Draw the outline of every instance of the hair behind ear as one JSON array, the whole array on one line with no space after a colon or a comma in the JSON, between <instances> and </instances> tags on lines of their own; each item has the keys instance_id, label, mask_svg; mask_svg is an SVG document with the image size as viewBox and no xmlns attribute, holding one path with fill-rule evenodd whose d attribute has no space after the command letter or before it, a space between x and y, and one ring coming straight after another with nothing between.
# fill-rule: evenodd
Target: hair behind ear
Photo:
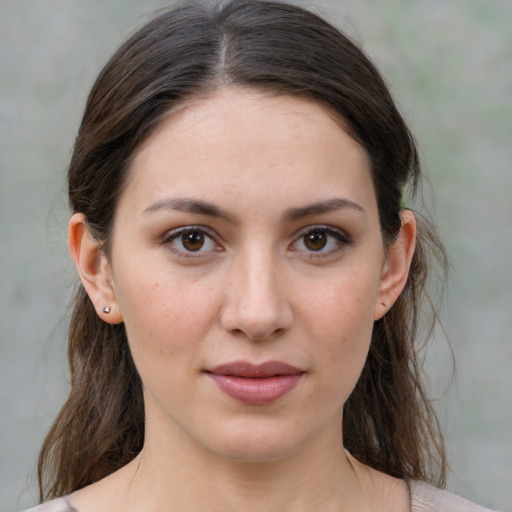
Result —
<instances>
[{"instance_id":1,"label":"hair behind ear","mask_svg":"<svg viewBox=\"0 0 512 512\"><path fill-rule=\"evenodd\" d=\"M144 435L144 409L141 383L130 353L123 324L109 325L99 318L93 305L83 286L79 284L73 302L75 306L70 325L68 352L68 359L72 376L70 393L46 437L39 456L38 475L41 501L68 494L101 479L132 460L142 450ZM45 477L50 476L51 480L46 482Z\"/></svg>"},{"instance_id":2,"label":"hair behind ear","mask_svg":"<svg viewBox=\"0 0 512 512\"><path fill-rule=\"evenodd\" d=\"M430 223L416 213L417 231L415 249L404 289L388 312L375 322L369 354L360 378L344 407L343 424L344 442L346 447L354 457L368 465L398 478L423 480L444 488L446 478L447 462L442 432L434 406L425 390L421 362L421 352L439 319L429 287L429 273L433 270L440 270L439 281L445 282L448 266L445 250L435 230L430 229Z\"/></svg>"}]
</instances>

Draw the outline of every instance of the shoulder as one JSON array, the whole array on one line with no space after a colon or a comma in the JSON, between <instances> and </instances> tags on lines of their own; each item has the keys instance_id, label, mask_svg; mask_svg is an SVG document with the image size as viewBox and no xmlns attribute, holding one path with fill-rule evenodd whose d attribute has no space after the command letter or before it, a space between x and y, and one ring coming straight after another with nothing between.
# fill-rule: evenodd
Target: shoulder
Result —
<instances>
[{"instance_id":1,"label":"shoulder","mask_svg":"<svg viewBox=\"0 0 512 512\"><path fill-rule=\"evenodd\" d=\"M418 481L410 481L409 484L411 496L411 512L493 512L488 509L472 503L467 500L447 491L436 488L424 482Z\"/></svg>"},{"instance_id":2,"label":"shoulder","mask_svg":"<svg viewBox=\"0 0 512 512\"><path fill-rule=\"evenodd\" d=\"M25 512L77 512L75 508L72 507L69 501L68 497L62 497L44 503L24 511Z\"/></svg>"}]
</instances>

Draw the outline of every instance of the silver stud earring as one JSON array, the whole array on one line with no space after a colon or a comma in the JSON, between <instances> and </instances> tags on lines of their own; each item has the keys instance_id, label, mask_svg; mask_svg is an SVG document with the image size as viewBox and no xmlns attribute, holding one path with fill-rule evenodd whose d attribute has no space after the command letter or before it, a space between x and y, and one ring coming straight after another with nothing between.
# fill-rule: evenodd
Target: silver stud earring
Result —
<instances>
[{"instance_id":1,"label":"silver stud earring","mask_svg":"<svg viewBox=\"0 0 512 512\"><path fill-rule=\"evenodd\" d=\"M108 314L111 312L111 307L109 306L105 306L102 310L103 313Z\"/></svg>"}]
</instances>

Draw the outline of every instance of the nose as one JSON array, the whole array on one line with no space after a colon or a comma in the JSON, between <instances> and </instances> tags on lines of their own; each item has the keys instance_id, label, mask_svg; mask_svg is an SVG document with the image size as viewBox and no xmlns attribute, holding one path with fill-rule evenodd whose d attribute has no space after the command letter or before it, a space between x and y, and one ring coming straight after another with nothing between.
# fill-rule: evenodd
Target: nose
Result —
<instances>
[{"instance_id":1,"label":"nose","mask_svg":"<svg viewBox=\"0 0 512 512\"><path fill-rule=\"evenodd\" d=\"M251 257L241 257L232 265L227 282L226 299L221 312L221 325L226 331L238 335L242 334L253 340L266 340L274 336L281 334L291 327L293 319L293 315L286 288L282 278L279 274L279 267L270 254L253 253Z\"/></svg>"}]
</instances>

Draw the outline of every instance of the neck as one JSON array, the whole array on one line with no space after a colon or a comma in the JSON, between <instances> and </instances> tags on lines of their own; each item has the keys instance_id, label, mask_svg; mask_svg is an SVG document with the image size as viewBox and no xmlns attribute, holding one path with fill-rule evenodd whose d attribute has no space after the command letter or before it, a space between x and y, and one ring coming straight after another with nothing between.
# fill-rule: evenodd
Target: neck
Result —
<instances>
[{"instance_id":1,"label":"neck","mask_svg":"<svg viewBox=\"0 0 512 512\"><path fill-rule=\"evenodd\" d=\"M354 510L364 510L361 487L358 475L341 444L341 417L332 426L310 444L280 460L251 462L228 460L197 446L192 446L174 433L164 443L161 436L148 429L143 452L126 469L128 490L125 496L133 510L167 510L170 503L175 510L192 511L207 509L213 512L243 510L247 512L266 511L295 512L317 510L327 511Z\"/></svg>"}]
</instances>

